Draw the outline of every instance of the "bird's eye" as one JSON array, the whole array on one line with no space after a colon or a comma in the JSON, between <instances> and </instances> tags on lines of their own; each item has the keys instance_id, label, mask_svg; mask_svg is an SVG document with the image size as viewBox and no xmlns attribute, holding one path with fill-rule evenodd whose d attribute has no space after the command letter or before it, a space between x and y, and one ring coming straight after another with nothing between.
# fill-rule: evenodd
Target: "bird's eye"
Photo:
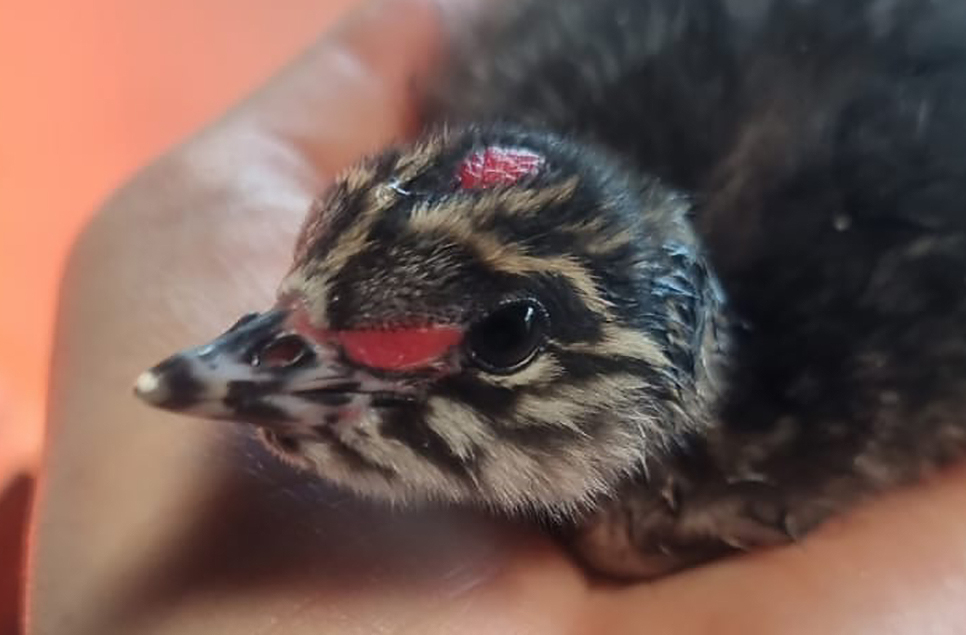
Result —
<instances>
[{"instance_id":1,"label":"bird's eye","mask_svg":"<svg viewBox=\"0 0 966 635\"><path fill-rule=\"evenodd\" d=\"M466 341L470 357L482 369L492 373L505 374L514 372L530 363L540 351L546 341L548 322L546 313L540 305L532 301L521 301L506 305L498 309L472 327L467 334Z\"/></svg>"}]
</instances>

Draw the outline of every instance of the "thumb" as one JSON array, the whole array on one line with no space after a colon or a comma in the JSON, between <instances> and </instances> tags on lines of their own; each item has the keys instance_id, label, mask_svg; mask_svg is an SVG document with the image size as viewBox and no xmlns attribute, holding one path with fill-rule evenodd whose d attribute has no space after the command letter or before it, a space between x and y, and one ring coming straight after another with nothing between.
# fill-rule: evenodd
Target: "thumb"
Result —
<instances>
[{"instance_id":1,"label":"thumb","mask_svg":"<svg viewBox=\"0 0 966 635\"><path fill-rule=\"evenodd\" d=\"M372 152L392 141L411 135L419 125L418 106L419 85L431 71L443 47L444 16L460 18L477 0L454 3L443 0L378 0L364 3L281 73L233 110L213 128L213 133L238 138L239 128L268 135L291 146L316 175L324 179L366 153Z\"/></svg>"}]
</instances>

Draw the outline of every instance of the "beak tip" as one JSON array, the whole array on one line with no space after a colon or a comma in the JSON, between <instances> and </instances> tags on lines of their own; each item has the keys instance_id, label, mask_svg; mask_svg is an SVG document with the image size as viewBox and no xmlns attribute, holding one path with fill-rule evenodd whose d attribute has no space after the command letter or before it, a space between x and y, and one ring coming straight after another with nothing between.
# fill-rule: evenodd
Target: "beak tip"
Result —
<instances>
[{"instance_id":1,"label":"beak tip","mask_svg":"<svg viewBox=\"0 0 966 635\"><path fill-rule=\"evenodd\" d=\"M168 395L168 391L159 377L155 372L148 370L140 374L135 382L134 391L135 395L144 401L150 404L158 404L164 402Z\"/></svg>"}]
</instances>

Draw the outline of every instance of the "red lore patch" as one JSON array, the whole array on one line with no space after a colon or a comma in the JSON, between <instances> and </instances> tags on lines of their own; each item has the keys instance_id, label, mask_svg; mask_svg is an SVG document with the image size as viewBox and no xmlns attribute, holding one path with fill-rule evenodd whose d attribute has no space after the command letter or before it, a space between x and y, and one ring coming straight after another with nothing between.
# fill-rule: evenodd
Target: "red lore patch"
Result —
<instances>
[{"instance_id":1,"label":"red lore patch","mask_svg":"<svg viewBox=\"0 0 966 635\"><path fill-rule=\"evenodd\" d=\"M295 310L290 323L296 332L321 345L332 344L338 345L349 360L362 366L389 371L417 370L429 366L443 358L449 350L458 344L463 338L462 330L452 326L433 326L387 329L326 330L313 327L303 310Z\"/></svg>"},{"instance_id":2,"label":"red lore patch","mask_svg":"<svg viewBox=\"0 0 966 635\"><path fill-rule=\"evenodd\" d=\"M495 186L515 184L525 177L536 174L545 163L544 157L530 150L519 148L493 146L471 153L460 165L458 173L460 187L464 189L482 189Z\"/></svg>"},{"instance_id":3,"label":"red lore patch","mask_svg":"<svg viewBox=\"0 0 966 635\"><path fill-rule=\"evenodd\" d=\"M457 327L438 327L413 328L393 330L362 330L340 331L335 334L348 358L361 365L372 368L396 371L417 369L428 366L442 357L462 339L462 333Z\"/></svg>"}]
</instances>

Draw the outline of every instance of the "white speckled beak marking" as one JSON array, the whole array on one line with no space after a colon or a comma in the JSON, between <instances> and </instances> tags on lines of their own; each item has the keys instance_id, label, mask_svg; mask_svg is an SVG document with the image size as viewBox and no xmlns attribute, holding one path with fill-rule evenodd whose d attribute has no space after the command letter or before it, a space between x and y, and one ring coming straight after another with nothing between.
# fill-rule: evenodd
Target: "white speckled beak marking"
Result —
<instances>
[{"instance_id":1,"label":"white speckled beak marking","mask_svg":"<svg viewBox=\"0 0 966 635\"><path fill-rule=\"evenodd\" d=\"M178 353L138 376L135 385L135 395L150 405L167 410L213 419L228 419L295 433L305 427L337 420L347 412L359 412L380 395L401 397L397 382L380 379L344 363L338 348L305 339L287 325L288 310L273 310L265 313L246 315L222 335L205 345Z\"/></svg>"}]
</instances>

